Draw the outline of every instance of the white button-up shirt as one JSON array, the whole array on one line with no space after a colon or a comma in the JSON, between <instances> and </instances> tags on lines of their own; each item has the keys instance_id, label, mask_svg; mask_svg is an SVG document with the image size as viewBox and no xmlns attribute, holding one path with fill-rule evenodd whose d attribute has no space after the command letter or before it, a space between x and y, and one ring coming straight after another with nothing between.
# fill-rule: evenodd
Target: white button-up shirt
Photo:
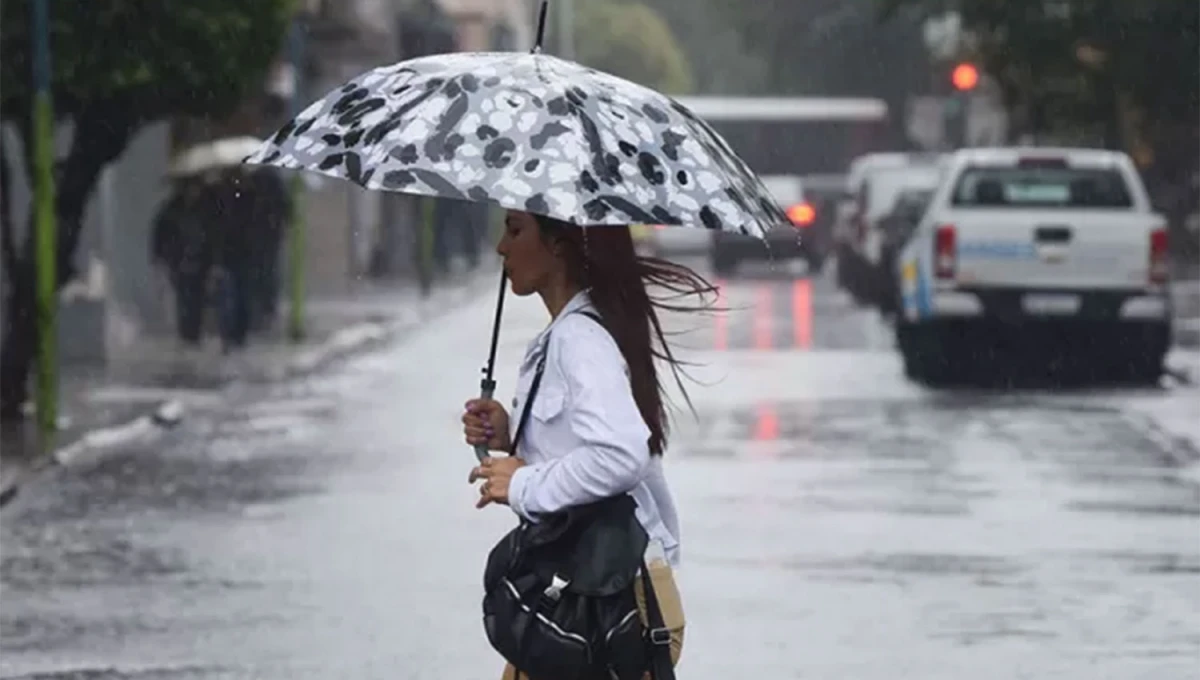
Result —
<instances>
[{"instance_id":1,"label":"white button-up shirt","mask_svg":"<svg viewBox=\"0 0 1200 680\"><path fill-rule=\"evenodd\" d=\"M669 563L679 565L679 523L676 509L664 476L661 457L649 455L648 441L650 434L634 400L623 355L608 331L581 311L595 312L586 293L580 293L566 305L556 319L531 343L523 361L510 419L514 434L542 352L548 353L541 383L516 452L529 464L518 469L510 480L509 504L520 517L536 522L539 515L629 492L637 502L637 516L652 541L659 541Z\"/></svg>"}]
</instances>

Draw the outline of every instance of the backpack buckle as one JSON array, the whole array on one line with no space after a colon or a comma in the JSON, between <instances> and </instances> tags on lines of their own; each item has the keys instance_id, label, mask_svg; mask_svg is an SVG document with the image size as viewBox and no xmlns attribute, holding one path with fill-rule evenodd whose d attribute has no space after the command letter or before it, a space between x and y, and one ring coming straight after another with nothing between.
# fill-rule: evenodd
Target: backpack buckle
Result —
<instances>
[{"instance_id":1,"label":"backpack buckle","mask_svg":"<svg viewBox=\"0 0 1200 680\"><path fill-rule=\"evenodd\" d=\"M543 593L543 598L551 602L557 602L561 597L562 591L569 585L570 581L557 574L552 577L550 585L546 587Z\"/></svg>"},{"instance_id":2,"label":"backpack buckle","mask_svg":"<svg viewBox=\"0 0 1200 680\"><path fill-rule=\"evenodd\" d=\"M670 644L671 640L671 631L664 627L662 628L655 628L647 631L647 636L650 642L657 646L665 646Z\"/></svg>"}]
</instances>

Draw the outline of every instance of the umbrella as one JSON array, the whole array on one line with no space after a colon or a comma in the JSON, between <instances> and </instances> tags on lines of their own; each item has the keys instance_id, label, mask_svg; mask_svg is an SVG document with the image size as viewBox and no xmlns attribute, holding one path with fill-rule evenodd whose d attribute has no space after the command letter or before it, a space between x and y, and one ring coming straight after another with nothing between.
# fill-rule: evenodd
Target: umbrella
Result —
<instances>
[{"instance_id":1,"label":"umbrella","mask_svg":"<svg viewBox=\"0 0 1200 680\"><path fill-rule=\"evenodd\" d=\"M265 142L245 162L316 171L351 181L367 188L462 200L493 202L503 207L545 215L582 226L645 223L694 226L760 236L788 219L759 179L714 130L690 110L665 95L609 74L541 53L547 6L542 0L536 43L531 53L455 53L416 58L366 72L312 104ZM493 369L506 282L502 276L489 357L481 387L488 399L494 390Z\"/></svg>"},{"instance_id":2,"label":"umbrella","mask_svg":"<svg viewBox=\"0 0 1200 680\"><path fill-rule=\"evenodd\" d=\"M259 149L263 145L263 140L249 136L220 139L195 145L180 153L171 164L168 170L168 174L179 177L201 174L209 170L239 165L245 157Z\"/></svg>"}]
</instances>

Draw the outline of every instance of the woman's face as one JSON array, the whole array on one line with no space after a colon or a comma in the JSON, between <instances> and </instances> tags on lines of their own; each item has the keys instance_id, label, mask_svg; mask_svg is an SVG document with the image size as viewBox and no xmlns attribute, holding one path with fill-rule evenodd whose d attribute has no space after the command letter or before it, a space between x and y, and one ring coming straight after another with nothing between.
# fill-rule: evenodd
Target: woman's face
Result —
<instances>
[{"instance_id":1,"label":"woman's face","mask_svg":"<svg viewBox=\"0 0 1200 680\"><path fill-rule=\"evenodd\" d=\"M554 249L542 236L538 224L531 214L510 209L506 214L504 231L496 250L502 258L505 271L510 281L513 293L519 296L525 296L543 289L563 270L563 262Z\"/></svg>"}]
</instances>

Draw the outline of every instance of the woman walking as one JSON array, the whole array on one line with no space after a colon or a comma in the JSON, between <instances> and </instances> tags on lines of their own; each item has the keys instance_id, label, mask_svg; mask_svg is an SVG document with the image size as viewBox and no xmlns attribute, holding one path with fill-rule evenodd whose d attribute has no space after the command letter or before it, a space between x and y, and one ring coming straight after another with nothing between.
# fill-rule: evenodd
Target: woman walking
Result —
<instances>
[{"instance_id":1,"label":"woman walking","mask_svg":"<svg viewBox=\"0 0 1200 680\"><path fill-rule=\"evenodd\" d=\"M650 539L645 562L669 638L671 663L677 662L683 645L684 617L672 570L680 564L680 524L661 463L668 439L667 415L656 360L666 362L682 392L679 367L661 328L658 311L700 311L715 287L687 267L637 255L628 227L582 228L539 215L509 210L498 249L515 295L539 294L553 320L530 345L521 367L513 413L521 413L537 374L541 374L527 421L519 427L497 400L469 400L463 419L466 442L511 455L485 459L470 472L469 481L483 480L477 507L507 504L523 522L536 523L540 517L627 493L637 502L636 517ZM695 305L679 305L650 294L659 289L673 298L698 295ZM640 580L634 584L638 607L647 626L645 593ZM511 663L503 672L506 680L517 676ZM514 433L520 432L517 450L513 450Z\"/></svg>"}]
</instances>

